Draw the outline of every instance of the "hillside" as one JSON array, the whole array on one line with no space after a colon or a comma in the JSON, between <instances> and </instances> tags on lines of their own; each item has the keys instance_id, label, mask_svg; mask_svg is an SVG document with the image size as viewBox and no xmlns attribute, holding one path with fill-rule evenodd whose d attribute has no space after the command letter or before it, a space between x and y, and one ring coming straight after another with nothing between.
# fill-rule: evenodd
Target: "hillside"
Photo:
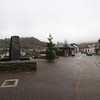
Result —
<instances>
[{"instance_id":1,"label":"hillside","mask_svg":"<svg viewBox=\"0 0 100 100\"><path fill-rule=\"evenodd\" d=\"M46 42L43 42L37 39L38 38L31 37L27 37L25 38L20 38L20 42L21 46L27 46L40 47L45 47L46 46Z\"/></svg>"},{"instance_id":2,"label":"hillside","mask_svg":"<svg viewBox=\"0 0 100 100\"><path fill-rule=\"evenodd\" d=\"M20 43L21 47L26 47L24 46L28 47L26 46L30 47L28 46L32 47L30 46L35 47L40 47L41 48L46 46L46 42L43 42L37 39L38 38L30 37L21 37L20 39ZM0 39L0 48L3 48L5 44L7 48L8 46L9 48L10 41L9 37L8 39L4 40L6 39Z\"/></svg>"}]
</instances>

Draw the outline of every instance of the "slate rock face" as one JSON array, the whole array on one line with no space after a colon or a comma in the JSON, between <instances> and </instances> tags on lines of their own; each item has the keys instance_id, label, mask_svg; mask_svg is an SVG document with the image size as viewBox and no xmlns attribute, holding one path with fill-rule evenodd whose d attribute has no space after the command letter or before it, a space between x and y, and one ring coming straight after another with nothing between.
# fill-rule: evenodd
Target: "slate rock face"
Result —
<instances>
[{"instance_id":1,"label":"slate rock face","mask_svg":"<svg viewBox=\"0 0 100 100\"><path fill-rule=\"evenodd\" d=\"M20 45L19 36L12 36L10 42L9 56L9 58L11 61L16 60L20 60Z\"/></svg>"}]
</instances>

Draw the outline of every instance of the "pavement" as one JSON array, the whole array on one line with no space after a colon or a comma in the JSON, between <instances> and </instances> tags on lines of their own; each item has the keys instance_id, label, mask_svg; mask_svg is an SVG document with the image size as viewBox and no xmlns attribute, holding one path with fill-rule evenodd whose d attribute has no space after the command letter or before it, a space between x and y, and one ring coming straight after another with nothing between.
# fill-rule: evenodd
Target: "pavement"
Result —
<instances>
[{"instance_id":1,"label":"pavement","mask_svg":"<svg viewBox=\"0 0 100 100\"><path fill-rule=\"evenodd\" d=\"M90 57L83 55L78 54L74 57L61 57L53 62L49 62L44 59L36 59L37 65L37 71L29 72L0 72L0 86L2 85L5 80L12 79L17 79L19 80L17 86L15 87L3 87L5 88L0 87L0 100L100 100L100 67L98 63L97 64L95 63L99 57L95 56Z\"/></svg>"}]
</instances>

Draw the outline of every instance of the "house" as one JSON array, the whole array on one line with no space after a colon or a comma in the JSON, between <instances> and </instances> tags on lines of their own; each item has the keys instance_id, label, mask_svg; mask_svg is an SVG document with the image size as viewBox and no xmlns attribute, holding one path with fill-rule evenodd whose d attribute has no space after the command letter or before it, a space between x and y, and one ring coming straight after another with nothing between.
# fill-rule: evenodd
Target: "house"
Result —
<instances>
[{"instance_id":1,"label":"house","mask_svg":"<svg viewBox=\"0 0 100 100\"><path fill-rule=\"evenodd\" d=\"M75 53L79 52L79 48L77 44L74 43L70 44L74 47L74 51Z\"/></svg>"},{"instance_id":2,"label":"house","mask_svg":"<svg viewBox=\"0 0 100 100\"><path fill-rule=\"evenodd\" d=\"M87 45L86 47L84 47L83 51L84 53L88 53L89 52L94 54L95 52L95 44L91 45Z\"/></svg>"},{"instance_id":3,"label":"house","mask_svg":"<svg viewBox=\"0 0 100 100\"><path fill-rule=\"evenodd\" d=\"M56 52L57 55L60 56L67 56L72 55L72 51L74 51L74 46L67 44L66 45L62 43L57 43L59 44L55 44L54 48Z\"/></svg>"},{"instance_id":4,"label":"house","mask_svg":"<svg viewBox=\"0 0 100 100\"><path fill-rule=\"evenodd\" d=\"M95 51L95 44L91 45L88 45L89 49L89 52L93 53L94 55Z\"/></svg>"}]
</instances>

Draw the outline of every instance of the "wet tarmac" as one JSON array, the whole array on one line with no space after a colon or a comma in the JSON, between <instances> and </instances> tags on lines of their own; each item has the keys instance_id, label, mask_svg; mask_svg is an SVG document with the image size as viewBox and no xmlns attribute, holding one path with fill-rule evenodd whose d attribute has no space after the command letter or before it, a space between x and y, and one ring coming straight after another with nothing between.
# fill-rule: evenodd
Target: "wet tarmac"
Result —
<instances>
[{"instance_id":1,"label":"wet tarmac","mask_svg":"<svg viewBox=\"0 0 100 100\"><path fill-rule=\"evenodd\" d=\"M5 80L12 79L18 79L18 82L16 86L14 87L0 87L0 100L100 100L100 67L99 62L100 56L87 56L84 54L76 54L76 56L74 57L61 57L53 62L49 62L44 59L36 59L37 63L37 71L31 72L12 72L14 73L8 72L0 72L0 86L2 85Z\"/></svg>"}]
</instances>

